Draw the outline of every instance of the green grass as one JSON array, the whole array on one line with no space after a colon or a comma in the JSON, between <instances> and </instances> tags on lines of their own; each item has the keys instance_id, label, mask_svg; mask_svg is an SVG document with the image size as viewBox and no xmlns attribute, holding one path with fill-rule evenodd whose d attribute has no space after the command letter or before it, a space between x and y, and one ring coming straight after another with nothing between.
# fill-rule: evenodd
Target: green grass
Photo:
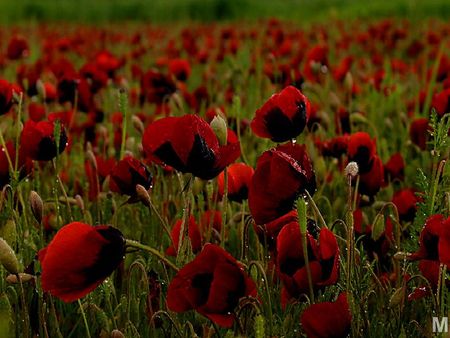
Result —
<instances>
[{"instance_id":1,"label":"green grass","mask_svg":"<svg viewBox=\"0 0 450 338\"><path fill-rule=\"evenodd\" d=\"M365 1L355 0L282 0L278 1L266 0L153 0L149 1L139 0L80 0L76 1L66 0L19 0L15 1L5 0L0 0L0 23L11 24L29 20L44 21L68 21L94 23L116 21L142 21L158 23L170 22L180 20L210 21L223 20L255 20L261 18L274 17L301 22L306 22L336 18L346 19L351 18L378 18L388 16L402 17L412 19L427 17L436 17L447 20L450 16L450 0L431 0L427 1L415 0L369 0Z\"/></svg>"}]
</instances>

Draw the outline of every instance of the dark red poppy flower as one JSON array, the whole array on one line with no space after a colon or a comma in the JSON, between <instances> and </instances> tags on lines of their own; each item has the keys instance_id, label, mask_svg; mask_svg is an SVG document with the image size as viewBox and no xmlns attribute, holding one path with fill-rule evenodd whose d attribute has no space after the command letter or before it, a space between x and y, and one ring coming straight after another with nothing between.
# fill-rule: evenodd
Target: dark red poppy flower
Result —
<instances>
[{"instance_id":1,"label":"dark red poppy flower","mask_svg":"<svg viewBox=\"0 0 450 338\"><path fill-rule=\"evenodd\" d=\"M251 123L251 127L253 131L257 136L270 139L275 142L284 142L296 138L304 129L308 121L310 114L310 102L298 89L292 86L288 86L280 92L271 96L271 97L261 108L256 111L256 114Z\"/></svg>"},{"instance_id":2,"label":"dark red poppy flower","mask_svg":"<svg viewBox=\"0 0 450 338\"><path fill-rule=\"evenodd\" d=\"M21 145L24 155L33 160L44 161L48 161L57 156L58 152L62 153L67 145L68 139L63 125L60 125L59 147L57 146L54 133L55 123L48 121L35 122L29 119L24 125L20 139Z\"/></svg>"},{"instance_id":3,"label":"dark red poppy flower","mask_svg":"<svg viewBox=\"0 0 450 338\"><path fill-rule=\"evenodd\" d=\"M6 144L6 151L0 144L0 188L9 183L11 178L10 165L7 158L6 154L8 154L14 167L16 154L15 147L13 141L7 141ZM20 148L19 152L18 161L19 178L23 178L31 173L33 166L32 161L25 156Z\"/></svg>"},{"instance_id":4,"label":"dark red poppy flower","mask_svg":"<svg viewBox=\"0 0 450 338\"><path fill-rule=\"evenodd\" d=\"M375 141L371 139L370 135L365 132L357 132L350 135L348 141L348 156L349 162L352 161L356 162L358 165L360 175L366 173L371 170L375 154L376 154L376 148Z\"/></svg>"},{"instance_id":5,"label":"dark red poppy flower","mask_svg":"<svg viewBox=\"0 0 450 338\"><path fill-rule=\"evenodd\" d=\"M302 294L307 294L309 289L309 284L303 249L302 239L298 222L292 222L285 225L278 234L277 243L277 270L283 284L282 297L282 304L285 305L291 298L297 298ZM326 228L321 228L318 241L308 232L307 234L309 266L313 287L315 290L337 282L339 274L339 248L334 234Z\"/></svg>"},{"instance_id":6,"label":"dark red poppy flower","mask_svg":"<svg viewBox=\"0 0 450 338\"><path fill-rule=\"evenodd\" d=\"M110 275L123 260L125 252L125 240L120 231L110 226L103 225L93 226L78 222L73 222L61 228L47 247L40 250L38 255L42 270L41 280L43 290L66 302L71 302L83 297L92 291Z\"/></svg>"},{"instance_id":7,"label":"dark red poppy flower","mask_svg":"<svg viewBox=\"0 0 450 338\"><path fill-rule=\"evenodd\" d=\"M418 251L411 256L412 259L416 259L437 261L448 266L450 263L450 217L444 220L444 216L440 214L436 214L429 217L426 221L420 235L420 246Z\"/></svg>"},{"instance_id":8,"label":"dark red poppy flower","mask_svg":"<svg viewBox=\"0 0 450 338\"><path fill-rule=\"evenodd\" d=\"M429 133L432 129L427 118L418 118L411 123L409 131L410 138L413 144L417 145L421 150L425 150L427 146L427 142L430 137Z\"/></svg>"},{"instance_id":9,"label":"dark red poppy flower","mask_svg":"<svg viewBox=\"0 0 450 338\"><path fill-rule=\"evenodd\" d=\"M148 190L151 188L152 180L152 176L150 172L143 163L131 156L126 156L113 167L111 171L109 184L111 191L126 195L132 196L136 196L136 185L141 185Z\"/></svg>"},{"instance_id":10,"label":"dark red poppy flower","mask_svg":"<svg viewBox=\"0 0 450 338\"><path fill-rule=\"evenodd\" d=\"M388 180L392 181L396 179L403 181L404 179L404 173L405 163L403 158L401 154L399 153L394 153L390 158L386 164L384 165L385 179L387 182Z\"/></svg>"},{"instance_id":11,"label":"dark red poppy flower","mask_svg":"<svg viewBox=\"0 0 450 338\"><path fill-rule=\"evenodd\" d=\"M0 115L2 115L8 112L11 108L13 104L13 86L8 81L1 79L0 80Z\"/></svg>"},{"instance_id":12,"label":"dark red poppy flower","mask_svg":"<svg viewBox=\"0 0 450 338\"><path fill-rule=\"evenodd\" d=\"M279 233L284 226L292 222L298 222L298 215L297 210L294 209L286 214L264 225L258 225L254 222L253 225L254 229L258 237L259 241L271 251L275 251L276 247L277 238Z\"/></svg>"},{"instance_id":13,"label":"dark red poppy flower","mask_svg":"<svg viewBox=\"0 0 450 338\"><path fill-rule=\"evenodd\" d=\"M233 163L227 170L228 176L228 180L227 189L228 199L232 201L241 202L248 198L248 190L253 176L254 170L252 167L247 165L243 163ZM222 198L224 193L224 173L222 172L218 177L218 190L219 198Z\"/></svg>"},{"instance_id":14,"label":"dark red poppy flower","mask_svg":"<svg viewBox=\"0 0 450 338\"><path fill-rule=\"evenodd\" d=\"M397 212L398 210L400 220L405 222L409 222L413 221L416 213L417 207L417 203L420 202L420 198L416 195L416 191L414 189L407 188L400 190L395 193L392 199L393 204L397 207Z\"/></svg>"},{"instance_id":15,"label":"dark red poppy flower","mask_svg":"<svg viewBox=\"0 0 450 338\"><path fill-rule=\"evenodd\" d=\"M28 111L30 120L37 122L44 120L46 115L46 110L44 105L37 103L33 102L28 105Z\"/></svg>"},{"instance_id":16,"label":"dark red poppy flower","mask_svg":"<svg viewBox=\"0 0 450 338\"><path fill-rule=\"evenodd\" d=\"M183 267L172 280L168 288L167 297L167 304L169 309L176 312L183 312L193 309L217 324L223 327L231 327L235 319L234 311L241 298L249 296L256 297L256 287L254 282L247 274L239 263L228 252L216 245L212 244L207 244L194 260Z\"/></svg>"},{"instance_id":17,"label":"dark red poppy flower","mask_svg":"<svg viewBox=\"0 0 450 338\"><path fill-rule=\"evenodd\" d=\"M147 101L147 102L152 103L161 104L177 90L176 85L172 79L168 76L164 74L152 69L142 75L141 80L141 92L140 99L142 104Z\"/></svg>"},{"instance_id":18,"label":"dark red poppy flower","mask_svg":"<svg viewBox=\"0 0 450 338\"><path fill-rule=\"evenodd\" d=\"M13 36L10 40L8 44L6 54L8 59L13 60L18 60L28 55L29 51L29 46L27 41L24 37L18 36Z\"/></svg>"},{"instance_id":19,"label":"dark red poppy flower","mask_svg":"<svg viewBox=\"0 0 450 338\"><path fill-rule=\"evenodd\" d=\"M169 71L170 74L174 75L177 80L181 81L186 81L189 77L191 73L191 69L190 65L188 61L184 59L172 59L174 60L170 60L168 65Z\"/></svg>"},{"instance_id":20,"label":"dark red poppy flower","mask_svg":"<svg viewBox=\"0 0 450 338\"><path fill-rule=\"evenodd\" d=\"M194 217L191 215L189 219L188 230L189 237L191 244L192 250L194 254L198 253L202 247L202 237L199 230L199 227L196 222ZM172 245L169 246L166 251L166 254L170 256L176 256L178 251L179 245L179 239L181 227L183 220L179 219L173 226L171 232ZM184 240L184 233L182 237Z\"/></svg>"},{"instance_id":21,"label":"dark red poppy flower","mask_svg":"<svg viewBox=\"0 0 450 338\"><path fill-rule=\"evenodd\" d=\"M328 140L322 142L320 141L316 141L316 145L321 152L323 156L328 157L338 158L339 159L342 155L347 153L349 137L347 134L342 136L338 136Z\"/></svg>"},{"instance_id":22,"label":"dark red poppy flower","mask_svg":"<svg viewBox=\"0 0 450 338\"><path fill-rule=\"evenodd\" d=\"M312 196L316 188L315 174L305 146L301 145L288 143L267 151L262 154L258 160L256 169L251 182L249 192L249 207L256 224L261 225L268 223L287 213L292 210L296 199L307 190Z\"/></svg>"},{"instance_id":23,"label":"dark red poppy flower","mask_svg":"<svg viewBox=\"0 0 450 338\"><path fill-rule=\"evenodd\" d=\"M372 165L369 171L365 173L360 175L358 190L361 194L371 197L377 194L380 189L384 186L384 167L382 161L376 154L372 161ZM356 181L356 178L353 180Z\"/></svg>"},{"instance_id":24,"label":"dark red poppy flower","mask_svg":"<svg viewBox=\"0 0 450 338\"><path fill-rule=\"evenodd\" d=\"M352 317L349 306L346 293L344 292L340 294L335 302L323 302L310 305L301 315L301 324L308 338L345 338L350 334Z\"/></svg>"},{"instance_id":25,"label":"dark red poppy flower","mask_svg":"<svg viewBox=\"0 0 450 338\"><path fill-rule=\"evenodd\" d=\"M450 89L446 89L434 95L431 106L435 109L437 114L441 117L446 114L450 112Z\"/></svg>"},{"instance_id":26,"label":"dark red poppy flower","mask_svg":"<svg viewBox=\"0 0 450 338\"><path fill-rule=\"evenodd\" d=\"M328 46L324 45L317 45L309 49L307 53L305 58L305 62L303 68L303 73L308 81L314 82L318 82L320 79L319 74L324 70L323 66L328 66Z\"/></svg>"},{"instance_id":27,"label":"dark red poppy flower","mask_svg":"<svg viewBox=\"0 0 450 338\"><path fill-rule=\"evenodd\" d=\"M169 117L160 119L150 124L145 130L142 143L145 151L149 156L158 160L182 172L192 173L195 176L207 180L214 178L227 166L236 160L240 155L240 144L235 134L230 130L228 130L227 141L227 145L220 145L217 137L208 123L196 115L186 115L181 117Z\"/></svg>"}]
</instances>

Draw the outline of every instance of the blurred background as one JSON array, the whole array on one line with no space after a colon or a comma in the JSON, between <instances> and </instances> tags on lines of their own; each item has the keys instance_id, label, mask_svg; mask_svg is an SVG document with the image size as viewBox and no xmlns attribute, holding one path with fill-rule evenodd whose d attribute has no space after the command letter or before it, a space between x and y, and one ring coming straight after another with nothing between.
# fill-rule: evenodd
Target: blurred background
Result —
<instances>
[{"instance_id":1,"label":"blurred background","mask_svg":"<svg viewBox=\"0 0 450 338\"><path fill-rule=\"evenodd\" d=\"M68 21L92 23L127 21L142 21L160 23L179 21L207 21L256 20L261 18L274 17L287 20L307 22L321 20L329 18L375 18L391 16L413 19L431 17L437 17L445 20L450 18L450 0L276 0L128 0L0 0L0 24L13 24L25 21Z\"/></svg>"}]
</instances>

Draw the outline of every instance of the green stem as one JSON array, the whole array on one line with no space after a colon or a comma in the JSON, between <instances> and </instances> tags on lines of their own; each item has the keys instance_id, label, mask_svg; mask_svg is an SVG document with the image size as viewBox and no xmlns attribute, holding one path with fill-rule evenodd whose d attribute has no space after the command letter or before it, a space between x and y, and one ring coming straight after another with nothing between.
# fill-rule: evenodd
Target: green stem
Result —
<instances>
[{"instance_id":1,"label":"green stem","mask_svg":"<svg viewBox=\"0 0 450 338\"><path fill-rule=\"evenodd\" d=\"M119 93L119 107L122 112L123 116L122 136L121 143L120 155L120 159L123 159L125 151L126 138L128 121L128 98L126 93L125 90L121 89Z\"/></svg>"},{"instance_id":2,"label":"green stem","mask_svg":"<svg viewBox=\"0 0 450 338\"><path fill-rule=\"evenodd\" d=\"M147 246L136 241L127 239L125 244L129 247L133 247L150 253L158 258L175 271L178 272L179 270L177 266L165 257L162 253L155 249L149 246Z\"/></svg>"},{"instance_id":3,"label":"green stem","mask_svg":"<svg viewBox=\"0 0 450 338\"><path fill-rule=\"evenodd\" d=\"M78 304L82 315L83 320L86 330L86 334L88 338L91 338L89 327L85 313L81 302L79 298L78 300Z\"/></svg>"},{"instance_id":4,"label":"green stem","mask_svg":"<svg viewBox=\"0 0 450 338\"><path fill-rule=\"evenodd\" d=\"M308 282L311 302L314 303L314 292L312 278L311 271L309 263L308 249L307 230L306 206L306 204L303 198L300 198L297 203L297 208L298 212L299 222L300 231L302 242L303 255L305 266L307 273Z\"/></svg>"},{"instance_id":5,"label":"green stem","mask_svg":"<svg viewBox=\"0 0 450 338\"><path fill-rule=\"evenodd\" d=\"M222 208L223 208L222 213L222 217L221 236L221 247L225 249L225 231L227 214L228 202L228 172L226 167L224 170L224 188L223 201Z\"/></svg>"}]
</instances>

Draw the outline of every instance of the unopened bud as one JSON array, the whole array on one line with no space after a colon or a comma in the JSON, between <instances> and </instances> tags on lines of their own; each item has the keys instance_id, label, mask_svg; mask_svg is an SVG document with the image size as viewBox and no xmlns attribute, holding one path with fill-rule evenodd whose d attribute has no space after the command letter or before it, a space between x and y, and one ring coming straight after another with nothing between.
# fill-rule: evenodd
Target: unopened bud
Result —
<instances>
[{"instance_id":1,"label":"unopened bud","mask_svg":"<svg viewBox=\"0 0 450 338\"><path fill-rule=\"evenodd\" d=\"M150 202L151 202L149 193L148 192L142 185L138 184L137 186L136 184L136 191L137 195L142 202L147 206L150 206Z\"/></svg>"},{"instance_id":2,"label":"unopened bud","mask_svg":"<svg viewBox=\"0 0 450 338\"><path fill-rule=\"evenodd\" d=\"M7 271L12 274L18 274L20 270L20 265L16 256L14 252L7 242L2 238L0 238L0 262Z\"/></svg>"},{"instance_id":3,"label":"unopened bud","mask_svg":"<svg viewBox=\"0 0 450 338\"><path fill-rule=\"evenodd\" d=\"M86 153L86 158L95 170L97 170L97 162L94 154L92 150L87 150Z\"/></svg>"},{"instance_id":4,"label":"unopened bud","mask_svg":"<svg viewBox=\"0 0 450 338\"><path fill-rule=\"evenodd\" d=\"M354 83L352 74L349 72L347 72L344 79L344 83L347 90L350 92L353 90L353 85Z\"/></svg>"},{"instance_id":5,"label":"unopened bud","mask_svg":"<svg viewBox=\"0 0 450 338\"><path fill-rule=\"evenodd\" d=\"M29 200L32 212L36 220L39 224L42 222L43 210L43 202L39 194L35 191L31 191L30 193Z\"/></svg>"},{"instance_id":6,"label":"unopened bud","mask_svg":"<svg viewBox=\"0 0 450 338\"><path fill-rule=\"evenodd\" d=\"M84 207L84 203L82 197L78 194L75 196L76 204L81 210L82 211L84 212L85 208Z\"/></svg>"},{"instance_id":7,"label":"unopened bud","mask_svg":"<svg viewBox=\"0 0 450 338\"><path fill-rule=\"evenodd\" d=\"M348 178L349 176L352 178L356 177L358 175L359 169L359 168L357 163L352 161L348 163L345 169L345 174Z\"/></svg>"},{"instance_id":8,"label":"unopened bud","mask_svg":"<svg viewBox=\"0 0 450 338\"><path fill-rule=\"evenodd\" d=\"M143 135L145 128L143 123L141 119L138 117L134 115L133 115L131 119L134 127L138 132L141 135Z\"/></svg>"},{"instance_id":9,"label":"unopened bud","mask_svg":"<svg viewBox=\"0 0 450 338\"><path fill-rule=\"evenodd\" d=\"M24 273L19 273L18 275L20 279L21 282L25 283L30 281L34 279L34 276L30 274ZM6 277L6 281L11 284L15 284L19 282L19 280L15 274L11 274Z\"/></svg>"},{"instance_id":10,"label":"unopened bud","mask_svg":"<svg viewBox=\"0 0 450 338\"><path fill-rule=\"evenodd\" d=\"M116 329L114 329L111 333L111 338L125 338L125 335L120 331Z\"/></svg>"},{"instance_id":11,"label":"unopened bud","mask_svg":"<svg viewBox=\"0 0 450 338\"><path fill-rule=\"evenodd\" d=\"M228 134L227 125L225 119L220 116L221 115L216 115L213 119L210 124L212 129L216 135L220 145L226 145L227 143L227 132Z\"/></svg>"}]
</instances>

